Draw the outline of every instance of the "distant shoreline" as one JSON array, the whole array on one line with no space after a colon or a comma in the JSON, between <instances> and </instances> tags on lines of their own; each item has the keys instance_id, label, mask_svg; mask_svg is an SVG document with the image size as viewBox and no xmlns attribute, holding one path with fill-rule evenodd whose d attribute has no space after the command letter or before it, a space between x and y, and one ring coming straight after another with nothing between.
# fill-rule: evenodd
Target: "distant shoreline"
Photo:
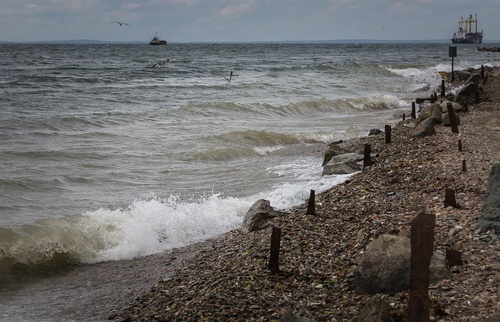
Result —
<instances>
[{"instance_id":1,"label":"distant shoreline","mask_svg":"<svg viewBox=\"0 0 500 322\"><path fill-rule=\"evenodd\" d=\"M448 43L452 45L451 41L448 39L422 40L396 40L346 39L340 39L338 40L308 40L258 41L184 41L186 42L178 41L169 42L169 44L399 44L406 43L410 44L418 43L433 44L431 43L444 44ZM130 41L113 41L84 39L77 39L75 40L54 40L32 41L0 41L0 45L3 44L149 44L149 40L139 41L140 40ZM482 43L492 43L490 44L500 43L500 40L490 40Z\"/></svg>"}]
</instances>

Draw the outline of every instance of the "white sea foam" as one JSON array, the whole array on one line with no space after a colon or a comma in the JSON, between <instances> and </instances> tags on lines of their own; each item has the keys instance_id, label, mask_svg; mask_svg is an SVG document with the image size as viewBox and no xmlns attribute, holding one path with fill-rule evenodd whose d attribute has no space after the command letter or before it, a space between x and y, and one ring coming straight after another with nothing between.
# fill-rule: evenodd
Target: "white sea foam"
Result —
<instances>
[{"instance_id":1,"label":"white sea foam","mask_svg":"<svg viewBox=\"0 0 500 322\"><path fill-rule=\"evenodd\" d=\"M86 260L90 262L130 259L166 251L221 234L240 226L249 207L257 200L262 198L269 200L275 209L286 210L303 202L308 198L311 190L321 193L327 189L346 180L351 175L333 176L321 176L322 166L315 161L313 165L309 159L305 159L287 164L277 165L267 170L278 175L293 178L289 181L276 186L270 191L262 192L252 196L237 198L214 194L196 200L184 201L172 196L164 199L156 197L148 200L135 201L127 208L114 210L102 209L87 214L86 230L99 235L103 242L103 249L98 252L94 258Z\"/></svg>"},{"instance_id":2,"label":"white sea foam","mask_svg":"<svg viewBox=\"0 0 500 322\"><path fill-rule=\"evenodd\" d=\"M86 215L91 217L96 228L105 229L102 233L106 246L90 261L94 262L129 259L161 252L195 242L203 240L228 231L240 225L244 214L250 205L248 201L214 194L200 200L188 202L183 202L174 197L166 199L155 198L145 201L135 201L126 209L109 210L103 209Z\"/></svg>"}]
</instances>

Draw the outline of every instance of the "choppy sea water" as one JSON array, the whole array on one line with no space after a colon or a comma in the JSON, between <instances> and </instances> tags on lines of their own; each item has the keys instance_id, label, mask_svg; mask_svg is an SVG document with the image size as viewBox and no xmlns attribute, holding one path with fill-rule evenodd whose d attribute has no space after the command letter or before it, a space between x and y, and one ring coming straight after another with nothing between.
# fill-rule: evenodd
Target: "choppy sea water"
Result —
<instances>
[{"instance_id":1,"label":"choppy sea water","mask_svg":"<svg viewBox=\"0 0 500 322\"><path fill-rule=\"evenodd\" d=\"M366 135L370 129L397 122L395 111L408 109L415 97L429 96L441 84L440 71L452 71L447 44L170 44L166 46L99 44L10 44L0 47L0 282L13 287L25 276L50 272L77 265L130 259L163 252L226 232L239 226L246 211L255 200L266 197L275 208L286 209L304 202L311 189L321 192L344 180L345 176L321 176L322 153L330 141ZM475 46L458 46L458 55L453 62L455 70L484 65L498 65L500 59L496 53L477 51ZM16 303L36 303L36 298L29 292L20 293L18 302L11 298L0 319L9 320L23 312L16 309ZM163 68L152 68L155 62L168 60ZM57 299L58 285L53 290Z\"/></svg>"}]
</instances>

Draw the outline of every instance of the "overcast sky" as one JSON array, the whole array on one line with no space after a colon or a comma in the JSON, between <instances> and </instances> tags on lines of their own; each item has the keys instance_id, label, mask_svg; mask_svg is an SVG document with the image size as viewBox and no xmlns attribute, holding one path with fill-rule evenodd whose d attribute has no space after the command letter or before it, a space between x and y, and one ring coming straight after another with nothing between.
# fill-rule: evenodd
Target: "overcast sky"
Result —
<instances>
[{"instance_id":1,"label":"overcast sky","mask_svg":"<svg viewBox=\"0 0 500 322\"><path fill-rule=\"evenodd\" d=\"M393 40L433 40L450 39L457 26L459 17L477 14L480 28L484 30L484 42L500 40L500 0L30 0L0 0L0 41L23 41L88 39L107 41L148 41L156 33L171 42L277 41L360 39ZM114 21L125 22L130 26L119 25Z\"/></svg>"}]
</instances>

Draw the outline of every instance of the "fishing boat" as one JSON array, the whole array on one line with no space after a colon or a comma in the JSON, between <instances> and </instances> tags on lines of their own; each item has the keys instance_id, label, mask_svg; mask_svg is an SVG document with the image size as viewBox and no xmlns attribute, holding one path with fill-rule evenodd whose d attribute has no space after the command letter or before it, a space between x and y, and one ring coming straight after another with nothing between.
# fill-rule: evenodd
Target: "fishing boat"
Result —
<instances>
[{"instance_id":1,"label":"fishing boat","mask_svg":"<svg viewBox=\"0 0 500 322\"><path fill-rule=\"evenodd\" d=\"M159 36L158 36L156 32L155 35L150 41L149 44L152 45L166 45L167 43L167 41L165 40L161 40Z\"/></svg>"},{"instance_id":2,"label":"fishing boat","mask_svg":"<svg viewBox=\"0 0 500 322\"><path fill-rule=\"evenodd\" d=\"M468 19L464 20L463 16L458 22L458 29L453 35L452 39L452 43L459 44L481 44L483 37L483 31L478 32L478 25L477 14L474 18L471 13ZM472 31L472 27L473 23L475 26L475 32Z\"/></svg>"}]
</instances>

